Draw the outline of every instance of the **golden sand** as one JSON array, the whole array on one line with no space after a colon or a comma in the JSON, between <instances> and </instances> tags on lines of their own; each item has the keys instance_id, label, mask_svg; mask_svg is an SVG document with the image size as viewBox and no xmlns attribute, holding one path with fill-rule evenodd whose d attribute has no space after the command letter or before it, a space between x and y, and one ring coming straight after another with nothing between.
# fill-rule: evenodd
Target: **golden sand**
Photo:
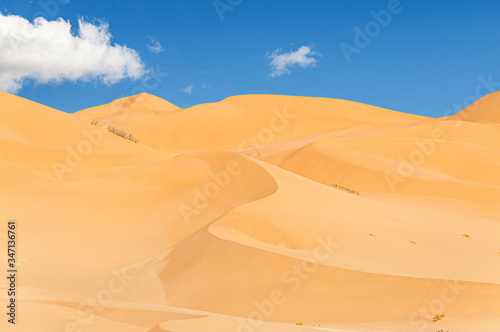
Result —
<instances>
[{"instance_id":1,"label":"golden sand","mask_svg":"<svg viewBox=\"0 0 500 332\"><path fill-rule=\"evenodd\" d=\"M0 190L1 243L7 243L7 220L17 221L18 296L16 326L8 325L5 313L0 323L0 331L178 332L193 331L409 331L500 332L500 93L489 95L454 116L435 119L406 114L348 101L320 98L259 95L234 96L219 102L182 109L153 95L141 94L72 114L68 114L0 91ZM0 300L7 304L8 279L0 280ZM7 249L0 249L1 270L6 271ZM434 323L435 314L444 316Z\"/></svg>"}]
</instances>

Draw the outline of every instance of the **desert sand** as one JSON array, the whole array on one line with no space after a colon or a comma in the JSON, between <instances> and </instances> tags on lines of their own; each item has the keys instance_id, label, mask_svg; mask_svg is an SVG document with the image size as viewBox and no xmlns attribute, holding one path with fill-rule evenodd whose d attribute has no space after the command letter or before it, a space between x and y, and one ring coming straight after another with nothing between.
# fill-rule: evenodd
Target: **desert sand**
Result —
<instances>
[{"instance_id":1,"label":"desert sand","mask_svg":"<svg viewBox=\"0 0 500 332\"><path fill-rule=\"evenodd\" d=\"M0 91L0 268L7 271L7 221L17 222L17 325L8 324L5 312L0 323L0 331L55 332L83 331L87 332L286 331L401 331L500 332L500 93L491 94L453 116L434 119L337 99L264 95L233 96L219 102L182 109L156 96L141 94L70 114ZM0 278L0 300L6 313L8 279ZM122 131L121 136L109 131L108 126ZM435 323L434 315L445 315Z\"/></svg>"}]
</instances>

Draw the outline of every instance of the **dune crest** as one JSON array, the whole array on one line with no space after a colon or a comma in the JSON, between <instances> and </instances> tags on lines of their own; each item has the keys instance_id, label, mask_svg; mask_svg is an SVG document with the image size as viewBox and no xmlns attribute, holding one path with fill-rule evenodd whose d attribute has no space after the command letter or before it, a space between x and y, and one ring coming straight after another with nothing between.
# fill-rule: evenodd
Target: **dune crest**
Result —
<instances>
[{"instance_id":1,"label":"dune crest","mask_svg":"<svg viewBox=\"0 0 500 332\"><path fill-rule=\"evenodd\" d=\"M485 96L467 107L456 114L450 117L450 119L454 119L466 121L482 123L489 124L500 124L500 92L495 92Z\"/></svg>"}]
</instances>

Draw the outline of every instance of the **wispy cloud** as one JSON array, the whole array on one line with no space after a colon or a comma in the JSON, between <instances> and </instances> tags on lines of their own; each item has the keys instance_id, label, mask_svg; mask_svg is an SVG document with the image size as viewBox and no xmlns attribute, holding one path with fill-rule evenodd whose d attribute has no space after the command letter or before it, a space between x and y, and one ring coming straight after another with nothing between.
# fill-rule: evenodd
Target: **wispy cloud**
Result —
<instances>
[{"instance_id":1,"label":"wispy cloud","mask_svg":"<svg viewBox=\"0 0 500 332\"><path fill-rule=\"evenodd\" d=\"M291 68L297 65L301 67L301 68L305 68L310 66L314 67L318 61L314 57L317 53L313 52L311 47L307 46L302 46L295 51L291 51L287 53L281 53L282 49L281 48L276 50L271 53L265 53L270 60L269 65L272 71L270 75L272 77L278 77L284 74L290 74L290 68Z\"/></svg>"},{"instance_id":2,"label":"wispy cloud","mask_svg":"<svg viewBox=\"0 0 500 332\"><path fill-rule=\"evenodd\" d=\"M159 53L164 51L164 50L161 44L153 38L149 36L150 42L146 45L148 50L153 53Z\"/></svg>"},{"instance_id":3,"label":"wispy cloud","mask_svg":"<svg viewBox=\"0 0 500 332\"><path fill-rule=\"evenodd\" d=\"M190 85L182 89L181 91L188 94L191 94L193 90L194 86L194 84L190 84Z\"/></svg>"},{"instance_id":4,"label":"wispy cloud","mask_svg":"<svg viewBox=\"0 0 500 332\"><path fill-rule=\"evenodd\" d=\"M204 82L202 86L202 88L210 88L210 85L207 84L207 82Z\"/></svg>"},{"instance_id":5,"label":"wispy cloud","mask_svg":"<svg viewBox=\"0 0 500 332\"><path fill-rule=\"evenodd\" d=\"M79 26L78 35L72 35L71 30L71 23L60 18L54 21L48 21L41 17L36 19L32 23L20 16L12 15L4 15L0 13L0 90L16 93L21 89L26 80L31 80L40 84L98 80L108 84L112 84L126 78L139 79L147 73L138 53L133 49L116 44L111 44L112 37L108 24L101 22L94 24L79 19Z\"/></svg>"}]
</instances>

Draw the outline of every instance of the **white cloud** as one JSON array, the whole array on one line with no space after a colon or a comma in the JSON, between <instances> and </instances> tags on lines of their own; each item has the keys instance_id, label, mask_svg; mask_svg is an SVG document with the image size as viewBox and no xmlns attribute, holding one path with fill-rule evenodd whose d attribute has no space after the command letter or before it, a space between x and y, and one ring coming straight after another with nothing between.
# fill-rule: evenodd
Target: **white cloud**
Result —
<instances>
[{"instance_id":1,"label":"white cloud","mask_svg":"<svg viewBox=\"0 0 500 332\"><path fill-rule=\"evenodd\" d=\"M281 48L274 51L271 54L267 53L267 57L271 60L269 64L272 71L270 75L271 77L275 77L280 76L284 74L290 74L290 68L298 64L301 68L305 68L310 66L314 67L317 61L314 57L317 53L313 52L311 47L307 46L302 46L295 51L290 51L289 53L285 53L281 54Z\"/></svg>"},{"instance_id":2,"label":"white cloud","mask_svg":"<svg viewBox=\"0 0 500 332\"><path fill-rule=\"evenodd\" d=\"M148 50L153 53L159 53L164 51L164 50L161 44L153 38L151 37L149 37L150 41L150 43L146 45Z\"/></svg>"},{"instance_id":3,"label":"white cloud","mask_svg":"<svg viewBox=\"0 0 500 332\"><path fill-rule=\"evenodd\" d=\"M189 94L191 94L194 87L194 84L190 84L190 85L181 90L183 92Z\"/></svg>"},{"instance_id":4,"label":"white cloud","mask_svg":"<svg viewBox=\"0 0 500 332\"><path fill-rule=\"evenodd\" d=\"M71 33L71 23L60 18L53 21L48 21L43 18L36 18L32 23L20 16L12 15L4 15L0 13L0 90L16 93L21 89L26 80L31 80L40 84L98 80L108 84L112 84L126 78L137 79L142 78L146 71L138 53L134 50L122 45L111 44L112 36L109 31L109 27L104 21L94 25L79 18L79 27L77 36Z\"/></svg>"},{"instance_id":5,"label":"white cloud","mask_svg":"<svg viewBox=\"0 0 500 332\"><path fill-rule=\"evenodd\" d=\"M204 82L202 86L202 88L210 88L210 85L207 84L207 82Z\"/></svg>"}]
</instances>

